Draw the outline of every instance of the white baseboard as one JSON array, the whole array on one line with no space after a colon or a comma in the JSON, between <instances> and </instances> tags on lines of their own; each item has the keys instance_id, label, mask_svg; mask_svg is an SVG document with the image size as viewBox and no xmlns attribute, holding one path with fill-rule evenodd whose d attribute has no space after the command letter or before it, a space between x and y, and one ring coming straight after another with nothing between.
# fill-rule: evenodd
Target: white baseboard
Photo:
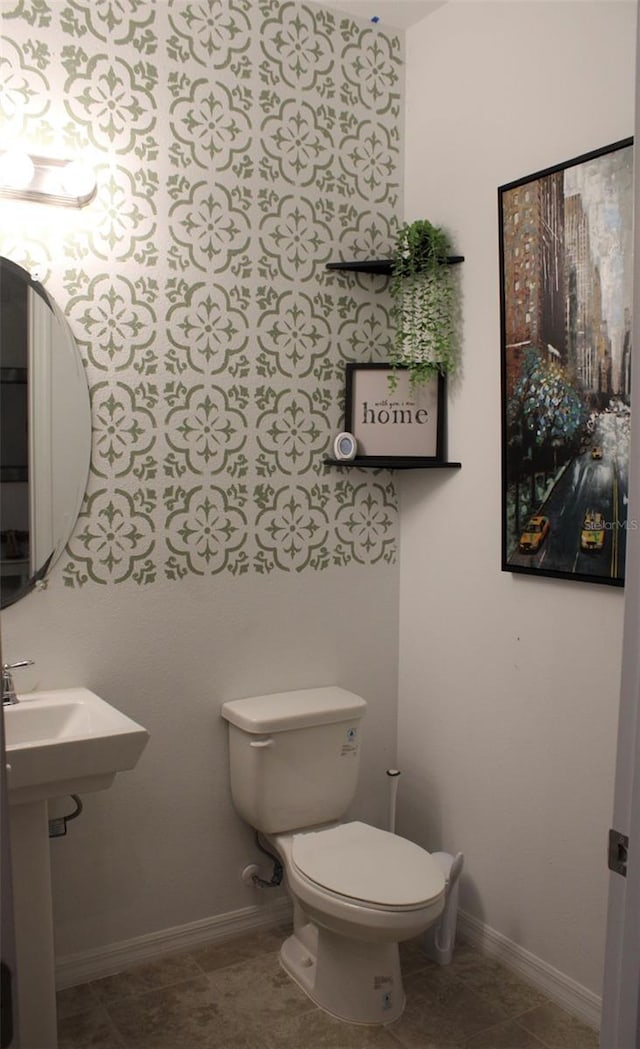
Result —
<instances>
[{"instance_id":1,"label":"white baseboard","mask_svg":"<svg viewBox=\"0 0 640 1049\"><path fill-rule=\"evenodd\" d=\"M601 998L560 971L523 948L503 935L467 913L460 911L458 915L458 929L462 938L488 955L496 958L507 968L541 991L551 1000L595 1029L599 1029L601 1018Z\"/></svg>"},{"instance_id":2,"label":"white baseboard","mask_svg":"<svg viewBox=\"0 0 640 1049\"><path fill-rule=\"evenodd\" d=\"M287 896L266 905L252 906L90 950L58 958L56 965L56 985L59 990L118 973L133 966L155 960L164 955L189 950L208 943L220 942L255 930L272 927L289 919L291 915L291 903ZM596 1029L600 1026L601 998L498 932L467 913L460 911L458 915L458 929L461 937L488 955L494 957L563 1008Z\"/></svg>"},{"instance_id":3,"label":"white baseboard","mask_svg":"<svg viewBox=\"0 0 640 1049\"><path fill-rule=\"evenodd\" d=\"M135 965L155 960L164 955L188 950L204 944L223 941L255 930L272 927L291 918L291 904L287 896L266 905L249 907L193 922L179 927L174 927L90 950L60 957L56 960L56 985L58 989L74 986L120 972Z\"/></svg>"}]
</instances>

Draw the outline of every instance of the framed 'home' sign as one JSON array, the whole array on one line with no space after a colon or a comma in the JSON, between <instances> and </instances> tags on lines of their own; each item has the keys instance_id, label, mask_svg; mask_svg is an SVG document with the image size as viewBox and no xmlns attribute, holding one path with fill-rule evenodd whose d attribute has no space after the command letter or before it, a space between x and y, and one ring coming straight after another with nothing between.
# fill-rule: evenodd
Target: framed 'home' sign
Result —
<instances>
[{"instance_id":1,"label":"framed 'home' sign","mask_svg":"<svg viewBox=\"0 0 640 1049\"><path fill-rule=\"evenodd\" d=\"M345 429L356 438L358 460L373 458L442 462L445 453L444 442L445 380L438 374L427 382L411 389L409 369L382 363L349 363L346 367ZM393 375L395 387L392 391L389 380Z\"/></svg>"}]
</instances>

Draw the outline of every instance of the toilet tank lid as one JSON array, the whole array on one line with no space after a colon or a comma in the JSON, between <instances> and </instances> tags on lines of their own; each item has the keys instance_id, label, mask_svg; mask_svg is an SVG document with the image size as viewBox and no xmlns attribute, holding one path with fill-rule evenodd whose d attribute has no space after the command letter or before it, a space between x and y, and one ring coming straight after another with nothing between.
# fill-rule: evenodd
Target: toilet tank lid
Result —
<instances>
[{"instance_id":1,"label":"toilet tank lid","mask_svg":"<svg viewBox=\"0 0 640 1049\"><path fill-rule=\"evenodd\" d=\"M362 718L366 710L366 701L359 696L337 686L324 687L291 691L253 697L225 702L221 709L221 716L237 727L249 733L271 733L305 727Z\"/></svg>"}]
</instances>

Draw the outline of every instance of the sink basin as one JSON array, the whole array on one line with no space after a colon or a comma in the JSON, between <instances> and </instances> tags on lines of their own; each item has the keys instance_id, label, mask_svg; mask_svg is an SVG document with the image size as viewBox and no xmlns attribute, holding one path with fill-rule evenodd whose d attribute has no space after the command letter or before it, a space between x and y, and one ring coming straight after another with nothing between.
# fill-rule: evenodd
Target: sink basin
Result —
<instances>
[{"instance_id":1,"label":"sink basin","mask_svg":"<svg viewBox=\"0 0 640 1049\"><path fill-rule=\"evenodd\" d=\"M9 709L5 720L6 730L6 742L8 746L31 744L42 741L60 739L71 736L86 735L89 725L88 707L77 700L72 700L47 698L33 701L27 700Z\"/></svg>"},{"instance_id":2,"label":"sink basin","mask_svg":"<svg viewBox=\"0 0 640 1049\"><path fill-rule=\"evenodd\" d=\"M150 736L145 729L85 687L37 692L21 695L17 704L4 707L6 754L8 769L9 800L11 804L48 799L72 793L80 793L104 789L112 783L117 773L134 768Z\"/></svg>"}]
</instances>

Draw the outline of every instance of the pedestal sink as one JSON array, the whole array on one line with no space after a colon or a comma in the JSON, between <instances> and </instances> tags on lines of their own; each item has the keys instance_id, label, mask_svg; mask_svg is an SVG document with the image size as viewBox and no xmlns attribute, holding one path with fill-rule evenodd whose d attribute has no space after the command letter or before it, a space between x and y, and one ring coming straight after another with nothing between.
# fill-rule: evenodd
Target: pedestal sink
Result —
<instances>
[{"instance_id":1,"label":"pedestal sink","mask_svg":"<svg viewBox=\"0 0 640 1049\"><path fill-rule=\"evenodd\" d=\"M55 973L47 805L49 799L105 789L111 785L117 773L134 768L149 738L148 731L84 687L20 695L18 704L3 707L9 796L18 981L18 1008L22 1049L56 1049Z\"/></svg>"}]
</instances>

